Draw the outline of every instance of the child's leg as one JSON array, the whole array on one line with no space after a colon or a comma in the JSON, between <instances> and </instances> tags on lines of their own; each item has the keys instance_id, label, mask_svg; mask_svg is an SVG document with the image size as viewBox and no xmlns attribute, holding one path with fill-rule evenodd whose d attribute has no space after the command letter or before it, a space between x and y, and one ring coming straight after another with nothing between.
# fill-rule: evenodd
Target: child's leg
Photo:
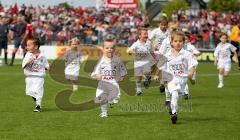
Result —
<instances>
[{"instance_id":1,"label":"child's leg","mask_svg":"<svg viewBox=\"0 0 240 140\"><path fill-rule=\"evenodd\" d=\"M183 89L184 99L187 100L190 98L189 93L189 88L187 83L186 82L184 86L183 84Z\"/></svg>"},{"instance_id":2,"label":"child's leg","mask_svg":"<svg viewBox=\"0 0 240 140\"><path fill-rule=\"evenodd\" d=\"M101 112L103 113L107 113L107 104L102 104L101 107Z\"/></svg>"},{"instance_id":3,"label":"child's leg","mask_svg":"<svg viewBox=\"0 0 240 140\"><path fill-rule=\"evenodd\" d=\"M105 91L106 93L106 87L104 87L104 83L100 81L98 84L98 86L96 92L96 96L95 103L100 103L101 105L101 112L100 117L107 117L107 99L103 99L108 97L104 95L106 95Z\"/></svg>"},{"instance_id":4,"label":"child's leg","mask_svg":"<svg viewBox=\"0 0 240 140\"><path fill-rule=\"evenodd\" d=\"M142 76L136 76L136 93L138 93L142 92L141 88L141 84Z\"/></svg>"},{"instance_id":5,"label":"child's leg","mask_svg":"<svg viewBox=\"0 0 240 140\"><path fill-rule=\"evenodd\" d=\"M224 84L223 85L224 79L224 70L225 69L221 68L219 70L219 76L218 74L219 82L218 88L222 88Z\"/></svg>"},{"instance_id":6,"label":"child's leg","mask_svg":"<svg viewBox=\"0 0 240 140\"><path fill-rule=\"evenodd\" d=\"M171 108L172 114L176 114L175 113L177 114L178 110L178 103L179 97L178 90L177 92L176 90L172 92L171 103Z\"/></svg>"},{"instance_id":7,"label":"child's leg","mask_svg":"<svg viewBox=\"0 0 240 140\"><path fill-rule=\"evenodd\" d=\"M165 88L166 101L166 103L171 101L171 95L167 88Z\"/></svg>"},{"instance_id":8,"label":"child's leg","mask_svg":"<svg viewBox=\"0 0 240 140\"><path fill-rule=\"evenodd\" d=\"M148 65L144 66L144 77L145 75L144 82L144 87L147 89L149 86L151 82L151 76L152 66Z\"/></svg>"},{"instance_id":9,"label":"child's leg","mask_svg":"<svg viewBox=\"0 0 240 140\"><path fill-rule=\"evenodd\" d=\"M228 75L231 70L231 62L230 62L226 64L224 68L224 76L228 76Z\"/></svg>"},{"instance_id":10,"label":"child's leg","mask_svg":"<svg viewBox=\"0 0 240 140\"><path fill-rule=\"evenodd\" d=\"M77 91L78 89L78 87L77 82L79 81L75 80L71 80L71 82L73 86L73 91Z\"/></svg>"},{"instance_id":11,"label":"child's leg","mask_svg":"<svg viewBox=\"0 0 240 140\"><path fill-rule=\"evenodd\" d=\"M33 84L35 85L34 90L35 94L36 92L35 96L36 102L36 106L34 110L34 112L39 112L41 111L42 99L44 91L44 87L43 89L44 83L44 79L42 78L35 78L33 79L35 83Z\"/></svg>"},{"instance_id":12,"label":"child's leg","mask_svg":"<svg viewBox=\"0 0 240 140\"><path fill-rule=\"evenodd\" d=\"M42 102L42 98L36 98L36 106L40 106L41 107Z\"/></svg>"}]
</instances>

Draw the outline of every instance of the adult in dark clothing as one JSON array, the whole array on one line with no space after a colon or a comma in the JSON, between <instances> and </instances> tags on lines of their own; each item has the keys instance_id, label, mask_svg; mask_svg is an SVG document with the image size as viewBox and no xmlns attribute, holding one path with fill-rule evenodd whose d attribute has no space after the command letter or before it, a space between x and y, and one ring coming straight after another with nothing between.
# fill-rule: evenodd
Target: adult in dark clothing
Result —
<instances>
[{"instance_id":1,"label":"adult in dark clothing","mask_svg":"<svg viewBox=\"0 0 240 140\"><path fill-rule=\"evenodd\" d=\"M8 64L7 61L7 56L8 40L8 32L9 34L8 26L6 22L6 18L7 17L4 16L0 17L0 56L2 52L2 49L4 49L4 54L5 62L6 66Z\"/></svg>"},{"instance_id":2,"label":"adult in dark clothing","mask_svg":"<svg viewBox=\"0 0 240 140\"><path fill-rule=\"evenodd\" d=\"M14 45L14 49L12 55L12 60L10 64L10 66L12 66L14 62L15 56L16 53L20 45L21 45L21 47L23 50L23 57L25 56L26 52L26 44L27 43L23 42L23 38L25 33L26 25L27 25L24 21L23 17L22 16L18 16L17 21L17 22L11 29L14 33L14 41L15 39Z\"/></svg>"}]
</instances>

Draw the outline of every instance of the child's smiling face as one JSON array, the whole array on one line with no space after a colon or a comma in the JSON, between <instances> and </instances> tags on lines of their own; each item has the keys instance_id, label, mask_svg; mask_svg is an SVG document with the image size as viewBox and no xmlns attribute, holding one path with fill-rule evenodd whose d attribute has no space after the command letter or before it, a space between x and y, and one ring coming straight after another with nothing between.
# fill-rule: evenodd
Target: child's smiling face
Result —
<instances>
[{"instance_id":1,"label":"child's smiling face","mask_svg":"<svg viewBox=\"0 0 240 140\"><path fill-rule=\"evenodd\" d=\"M106 41L104 42L103 51L103 55L109 58L112 58L115 52L115 47L114 42Z\"/></svg>"},{"instance_id":2,"label":"child's smiling face","mask_svg":"<svg viewBox=\"0 0 240 140\"><path fill-rule=\"evenodd\" d=\"M142 41L146 42L148 38L148 35L147 30L141 30L140 32L139 39Z\"/></svg>"},{"instance_id":3,"label":"child's smiling face","mask_svg":"<svg viewBox=\"0 0 240 140\"><path fill-rule=\"evenodd\" d=\"M175 34L172 38L171 43L172 47L177 51L179 51L183 48L184 44L184 36L176 35Z\"/></svg>"},{"instance_id":4,"label":"child's smiling face","mask_svg":"<svg viewBox=\"0 0 240 140\"><path fill-rule=\"evenodd\" d=\"M222 43L226 43L227 41L227 36L225 35L221 35L220 40Z\"/></svg>"}]
</instances>

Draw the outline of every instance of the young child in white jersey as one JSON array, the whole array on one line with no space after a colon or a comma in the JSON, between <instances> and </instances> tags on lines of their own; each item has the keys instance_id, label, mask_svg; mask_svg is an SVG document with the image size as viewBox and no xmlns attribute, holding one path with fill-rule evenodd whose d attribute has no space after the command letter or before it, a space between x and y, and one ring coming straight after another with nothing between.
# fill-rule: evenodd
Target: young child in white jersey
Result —
<instances>
[{"instance_id":1,"label":"young child in white jersey","mask_svg":"<svg viewBox=\"0 0 240 140\"><path fill-rule=\"evenodd\" d=\"M74 39L71 39L69 43L70 43L70 48L69 50L65 52L64 56L65 64L65 71L64 69L66 79L71 81L71 82L73 86L73 91L77 91L78 89L78 85L77 85L79 73L80 67L80 61L82 61L83 56L82 58L81 54L78 49L79 41L77 38L72 38Z\"/></svg>"},{"instance_id":2,"label":"young child in white jersey","mask_svg":"<svg viewBox=\"0 0 240 140\"><path fill-rule=\"evenodd\" d=\"M171 119L173 124L176 124L177 120L178 106L178 102L180 98L181 94L180 93L184 92L185 88L188 78L191 79L193 76L196 67L198 63L197 61L191 53L183 49L184 45L185 37L183 33L181 32L173 32L171 36L171 43L172 49L169 51L164 55L168 60L168 61L163 69L163 70L168 72L172 74L173 78L171 81L166 81L163 79L169 92L171 96L170 105L170 111Z\"/></svg>"},{"instance_id":3,"label":"young child in white jersey","mask_svg":"<svg viewBox=\"0 0 240 140\"><path fill-rule=\"evenodd\" d=\"M219 70L219 81L218 88L222 88L224 85L224 76L227 76L229 73L231 69L231 52L235 53L234 54L234 57L237 57L236 48L231 44L227 42L227 34L223 33L222 33L220 37L220 41L221 41L217 46L214 52L215 61L214 64L217 65L217 66ZM232 59L237 63L238 63L238 59L236 58L237 59Z\"/></svg>"},{"instance_id":4,"label":"young child in white jersey","mask_svg":"<svg viewBox=\"0 0 240 140\"><path fill-rule=\"evenodd\" d=\"M164 39L168 37L170 34L171 33L167 30L168 26L168 22L167 17L163 16L162 15L159 19L159 27L151 31L149 35L149 40L153 40L154 51L158 51Z\"/></svg>"},{"instance_id":5,"label":"young child in white jersey","mask_svg":"<svg viewBox=\"0 0 240 140\"><path fill-rule=\"evenodd\" d=\"M144 85L147 89L149 85L151 78L150 73L151 75L151 68L155 63L155 57L153 48L150 41L148 39L147 29L145 28L140 28L138 31L138 38L139 38L127 51L130 55L133 54L134 54L134 73L136 80L136 96L138 96L142 94L141 83L143 75L144 76L146 76L145 79Z\"/></svg>"},{"instance_id":6,"label":"young child in white jersey","mask_svg":"<svg viewBox=\"0 0 240 140\"><path fill-rule=\"evenodd\" d=\"M98 86L96 92L96 98L100 100L99 101L101 104L101 112L100 117L108 117L107 108L107 103L113 104L118 103L118 102L120 98L120 90L118 82L123 80L124 77L127 73L126 69L119 57L115 56L115 41L111 39L107 40L105 40L103 44L103 55L101 59L98 63L95 69L91 75L92 77L97 79L98 80L99 80Z\"/></svg>"},{"instance_id":7,"label":"young child in white jersey","mask_svg":"<svg viewBox=\"0 0 240 140\"><path fill-rule=\"evenodd\" d=\"M176 23L170 22L169 25L168 29L170 34L169 35L168 37L164 39L159 49L159 53L162 54L166 54L171 48L171 42L170 44L171 40L171 34L176 31L178 30L178 24Z\"/></svg>"},{"instance_id":8,"label":"young child in white jersey","mask_svg":"<svg viewBox=\"0 0 240 140\"><path fill-rule=\"evenodd\" d=\"M23 60L22 65L23 70L24 68L24 73L26 77L25 81L26 83L26 95L31 96L34 100L36 104L35 109L32 111L36 112L40 112L41 110L42 99L44 91L44 81L45 71L48 70L49 70L49 65L46 57L41 53L39 49L40 47L40 43L38 39L32 39L32 38L27 41L27 53Z\"/></svg>"},{"instance_id":9,"label":"young child in white jersey","mask_svg":"<svg viewBox=\"0 0 240 140\"><path fill-rule=\"evenodd\" d=\"M154 50L156 54L156 57L157 61L160 59L159 54L159 52L158 52L162 44L163 40L167 39L166 38L170 37L170 33L168 29L168 20L166 16L160 16L159 21L159 27L155 29L151 32L150 31L149 37L149 41L150 39L153 43ZM158 69L156 65L155 64L152 68L152 72L150 72L154 75L153 78L155 81L159 81L160 80L159 77L159 73ZM164 89L164 86L161 80L160 82L160 88L162 93Z\"/></svg>"},{"instance_id":10,"label":"young child in white jersey","mask_svg":"<svg viewBox=\"0 0 240 140\"><path fill-rule=\"evenodd\" d=\"M192 35L188 32L184 32L185 36L185 42L184 49L188 51L194 55L195 57L195 59L197 59L196 57L200 55L200 50L199 52L193 44L191 44L190 39L190 35ZM184 93L184 98L187 100L190 98L188 85L186 85ZM192 80L191 78L190 81L193 86L194 84L195 86L196 80L196 72L195 70ZM194 69L196 70L196 68Z\"/></svg>"},{"instance_id":11,"label":"young child in white jersey","mask_svg":"<svg viewBox=\"0 0 240 140\"><path fill-rule=\"evenodd\" d=\"M165 39L163 41L159 50L159 53L162 55L164 55L171 50L172 46L171 45L171 34L176 31L178 30L178 24L171 22L170 21L168 29L170 33L170 35ZM160 86L159 88L160 92L165 92L166 99L165 100L165 105L169 107L170 107L170 103L171 97L169 92L167 88L165 90L165 86L164 86L162 81L160 82Z\"/></svg>"}]
</instances>

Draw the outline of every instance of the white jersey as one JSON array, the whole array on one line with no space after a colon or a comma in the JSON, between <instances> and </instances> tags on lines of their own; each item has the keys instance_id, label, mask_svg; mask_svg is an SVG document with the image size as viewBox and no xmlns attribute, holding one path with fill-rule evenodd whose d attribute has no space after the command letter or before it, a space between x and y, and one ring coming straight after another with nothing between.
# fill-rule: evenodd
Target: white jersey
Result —
<instances>
[{"instance_id":1,"label":"white jersey","mask_svg":"<svg viewBox=\"0 0 240 140\"><path fill-rule=\"evenodd\" d=\"M41 52L38 56L33 54L29 52L27 52L24 58L22 63L22 67L24 70L24 74L27 76L34 76L41 77L45 76L45 73L46 69L49 69L49 65L46 57L45 57ZM27 65L28 62L32 60L33 58L34 60L32 65Z\"/></svg>"},{"instance_id":2,"label":"white jersey","mask_svg":"<svg viewBox=\"0 0 240 140\"><path fill-rule=\"evenodd\" d=\"M184 46L184 48L187 52L188 51L194 55L199 55L200 53L201 52L197 50L195 46L190 43L186 43Z\"/></svg>"},{"instance_id":3,"label":"white jersey","mask_svg":"<svg viewBox=\"0 0 240 140\"><path fill-rule=\"evenodd\" d=\"M96 75L99 74L102 76L102 80L100 81L112 82L110 83L115 83L121 80L121 78L127 74L127 71L124 65L120 59L119 57L115 56L110 60L107 60L103 58L100 60L95 68L96 69L92 72L91 77L96 78Z\"/></svg>"},{"instance_id":4,"label":"white jersey","mask_svg":"<svg viewBox=\"0 0 240 140\"><path fill-rule=\"evenodd\" d=\"M193 66L197 66L198 62L197 61L194 57L194 55L187 51L183 49L181 49L181 50L178 55L178 56L174 58L172 55L172 51L171 50L167 53L166 53L165 57L166 57L168 62L167 62L164 70L170 73L175 77L177 78L186 77L188 75L189 71L189 69L193 67Z\"/></svg>"},{"instance_id":5,"label":"white jersey","mask_svg":"<svg viewBox=\"0 0 240 140\"><path fill-rule=\"evenodd\" d=\"M233 45L229 43L224 43L226 44L219 43L216 48L214 52L214 57L216 57L218 61L231 62L231 52L235 52L236 50L236 49Z\"/></svg>"},{"instance_id":6,"label":"white jersey","mask_svg":"<svg viewBox=\"0 0 240 140\"><path fill-rule=\"evenodd\" d=\"M170 50L171 50L172 46L171 48L171 37L169 36L168 38L164 39L159 50L160 53L164 55L165 54Z\"/></svg>"},{"instance_id":7,"label":"white jersey","mask_svg":"<svg viewBox=\"0 0 240 140\"><path fill-rule=\"evenodd\" d=\"M67 75L71 75L78 76L79 74L80 66L80 62L82 58L82 57L79 51L75 52L70 49L71 50L69 50L64 54L65 66L65 74Z\"/></svg>"},{"instance_id":8,"label":"white jersey","mask_svg":"<svg viewBox=\"0 0 240 140\"><path fill-rule=\"evenodd\" d=\"M171 35L170 34L169 31L167 31L163 32L160 28L158 28L154 29L151 33L150 31L149 38L150 40L154 39L154 46L157 46L158 51L159 50L164 39L169 38L167 37Z\"/></svg>"},{"instance_id":9,"label":"white jersey","mask_svg":"<svg viewBox=\"0 0 240 140\"><path fill-rule=\"evenodd\" d=\"M134 67L137 68L135 67L140 67L147 64L153 63L153 58L151 54L151 53L155 52L153 50L153 48L150 42L150 41L145 42L147 43L141 44L139 40L137 41L129 48L129 52L134 54L135 55L134 60Z\"/></svg>"}]
</instances>

